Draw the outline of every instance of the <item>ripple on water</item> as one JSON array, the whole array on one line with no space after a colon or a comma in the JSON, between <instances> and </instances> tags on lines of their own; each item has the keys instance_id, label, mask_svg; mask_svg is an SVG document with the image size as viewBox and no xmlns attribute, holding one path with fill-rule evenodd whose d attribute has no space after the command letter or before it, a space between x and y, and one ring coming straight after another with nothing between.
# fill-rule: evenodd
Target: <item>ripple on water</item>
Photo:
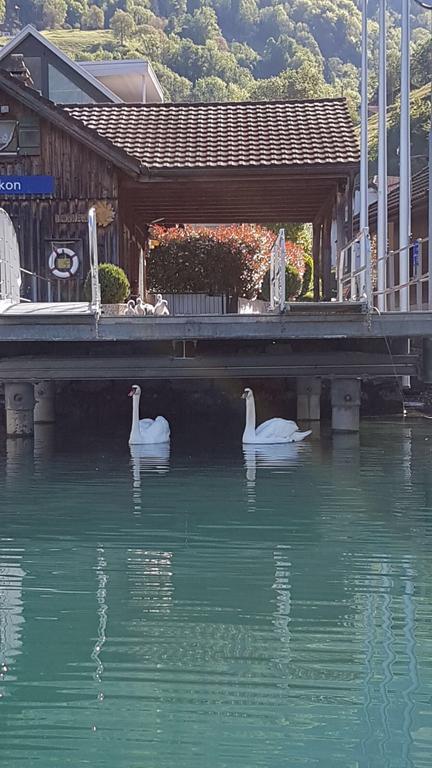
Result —
<instances>
[{"instance_id":1,"label":"ripple on water","mask_svg":"<svg viewBox=\"0 0 432 768\"><path fill-rule=\"evenodd\" d=\"M0 681L1 765L7 768L62 766L108 768L311 768L430 768L432 733L429 721L432 674L431 605L432 453L424 426L372 425L364 428L359 440L323 440L275 451L183 452L174 446L161 457L105 447L46 455L39 441L36 455L17 446L0 458Z\"/></svg>"}]
</instances>

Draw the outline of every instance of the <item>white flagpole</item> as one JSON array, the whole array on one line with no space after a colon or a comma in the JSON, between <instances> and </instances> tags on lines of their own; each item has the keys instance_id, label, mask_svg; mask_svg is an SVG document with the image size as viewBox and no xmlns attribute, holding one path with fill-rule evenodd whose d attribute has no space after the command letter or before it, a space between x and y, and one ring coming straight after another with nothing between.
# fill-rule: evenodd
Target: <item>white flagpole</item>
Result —
<instances>
[{"instance_id":1,"label":"white flagpole","mask_svg":"<svg viewBox=\"0 0 432 768\"><path fill-rule=\"evenodd\" d=\"M400 109L400 141L399 156L400 160L399 207L399 247L400 251L399 260L399 283L406 286L400 289L400 311L409 311L409 287L405 284L409 283L409 249L411 229L411 198L410 147L410 0L402 0L402 28L401 51L401 86Z\"/></svg>"},{"instance_id":2,"label":"white flagpole","mask_svg":"<svg viewBox=\"0 0 432 768\"><path fill-rule=\"evenodd\" d=\"M386 34L386 0L380 0L379 13L379 92L378 96L379 108L378 170L378 210L377 243L377 256L378 260L377 267L378 308L381 312L386 310L386 296L384 292L386 287L386 260L388 235L387 214L387 79Z\"/></svg>"},{"instance_id":3,"label":"white flagpole","mask_svg":"<svg viewBox=\"0 0 432 768\"><path fill-rule=\"evenodd\" d=\"M361 134L360 179L360 228L362 235L360 242L360 256L361 266L366 268L364 284L367 300L371 304L372 296L370 262L370 250L367 243L368 229L368 44L367 21L367 0L363 0L362 5L362 47L361 70Z\"/></svg>"}]
</instances>

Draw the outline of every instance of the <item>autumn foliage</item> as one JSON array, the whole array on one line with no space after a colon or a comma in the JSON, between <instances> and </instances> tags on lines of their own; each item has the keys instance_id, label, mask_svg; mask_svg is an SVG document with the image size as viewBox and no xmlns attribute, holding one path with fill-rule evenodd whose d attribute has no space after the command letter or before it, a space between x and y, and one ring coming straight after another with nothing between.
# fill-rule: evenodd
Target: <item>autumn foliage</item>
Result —
<instances>
[{"instance_id":1,"label":"autumn foliage","mask_svg":"<svg viewBox=\"0 0 432 768\"><path fill-rule=\"evenodd\" d=\"M222 294L252 298L258 294L265 274L269 267L271 250L275 240L275 233L256 225L233 225L214 228L194 227L164 229L160 227L154 227L152 231L152 240L155 246L151 249L147 264L147 279L150 290L156 292L179 293L205 293L209 295ZM304 253L301 246L286 242L287 260L295 266L302 276L304 269Z\"/></svg>"}]
</instances>

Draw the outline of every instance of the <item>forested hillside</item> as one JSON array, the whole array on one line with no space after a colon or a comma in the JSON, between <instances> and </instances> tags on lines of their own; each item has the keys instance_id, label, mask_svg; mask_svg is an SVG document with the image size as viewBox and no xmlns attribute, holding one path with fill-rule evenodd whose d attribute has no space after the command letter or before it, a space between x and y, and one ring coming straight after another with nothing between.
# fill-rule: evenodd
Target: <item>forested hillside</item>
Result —
<instances>
[{"instance_id":1,"label":"forested hillside","mask_svg":"<svg viewBox=\"0 0 432 768\"><path fill-rule=\"evenodd\" d=\"M162 83L167 100L233 100L275 98L318 97L328 95L346 95L354 117L358 110L361 19L358 0L246 0L20 0L0 0L3 36L12 35L26 24L31 23L43 30L65 30L53 34L54 41L77 58L104 58L144 57L151 61ZM430 78L431 15L412 2L413 50L413 85L420 87ZM400 0L389 0L389 81L391 102L397 97L400 42ZM372 65L376 70L377 44L376 2L369 2ZM376 88L376 80L371 76L371 99ZM85 35L76 30L88 30Z\"/></svg>"}]
</instances>

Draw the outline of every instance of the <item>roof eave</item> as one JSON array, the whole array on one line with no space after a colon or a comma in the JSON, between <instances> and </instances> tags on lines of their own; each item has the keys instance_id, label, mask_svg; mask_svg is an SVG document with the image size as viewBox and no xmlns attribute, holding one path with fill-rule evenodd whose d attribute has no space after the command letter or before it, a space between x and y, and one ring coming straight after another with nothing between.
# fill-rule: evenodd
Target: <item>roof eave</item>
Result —
<instances>
[{"instance_id":1,"label":"roof eave","mask_svg":"<svg viewBox=\"0 0 432 768\"><path fill-rule=\"evenodd\" d=\"M39 95L36 91L13 80L10 75L0 72L0 87L9 95L16 98L43 118L53 123L70 135L83 143L102 157L127 173L136 176L148 172L144 165L136 159L129 156L125 151L118 148L110 142L101 138L97 132L88 127L58 106Z\"/></svg>"}]
</instances>

